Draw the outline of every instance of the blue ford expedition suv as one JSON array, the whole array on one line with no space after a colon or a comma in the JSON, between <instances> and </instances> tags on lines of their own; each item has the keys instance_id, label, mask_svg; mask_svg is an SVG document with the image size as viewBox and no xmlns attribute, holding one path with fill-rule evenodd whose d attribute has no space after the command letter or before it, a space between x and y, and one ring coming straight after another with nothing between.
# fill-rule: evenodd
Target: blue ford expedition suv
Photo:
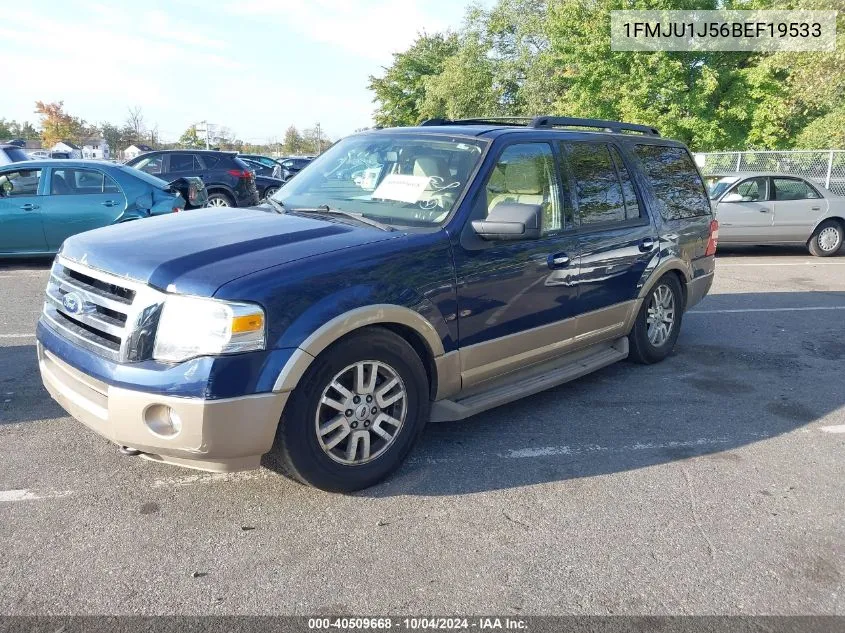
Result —
<instances>
[{"instance_id":1,"label":"blue ford expedition suv","mask_svg":"<svg viewBox=\"0 0 845 633\"><path fill-rule=\"evenodd\" d=\"M114 443L150 459L204 470L229 471L258 467L261 462L325 490L350 491L376 484L400 465L428 421L458 420L565 382L625 358L652 364L671 354L686 310L702 299L712 284L717 230L703 182L686 147L645 126L584 119L539 117L521 122L489 120L429 121L416 128L374 130L348 137L323 154L258 209L209 209L92 231L67 239L54 264L37 333L40 370L49 393L72 415Z\"/></svg>"}]
</instances>

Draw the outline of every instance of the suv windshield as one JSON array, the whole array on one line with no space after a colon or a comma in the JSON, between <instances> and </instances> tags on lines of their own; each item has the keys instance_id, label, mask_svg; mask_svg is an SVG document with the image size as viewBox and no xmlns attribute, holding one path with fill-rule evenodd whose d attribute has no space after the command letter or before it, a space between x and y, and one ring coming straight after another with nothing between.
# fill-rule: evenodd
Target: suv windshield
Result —
<instances>
[{"instance_id":1,"label":"suv windshield","mask_svg":"<svg viewBox=\"0 0 845 633\"><path fill-rule=\"evenodd\" d=\"M425 134L396 133L355 136L342 140L311 163L272 197L291 211L327 205L332 208L361 214L394 226L437 226L446 219L468 184L486 145L483 140Z\"/></svg>"}]
</instances>

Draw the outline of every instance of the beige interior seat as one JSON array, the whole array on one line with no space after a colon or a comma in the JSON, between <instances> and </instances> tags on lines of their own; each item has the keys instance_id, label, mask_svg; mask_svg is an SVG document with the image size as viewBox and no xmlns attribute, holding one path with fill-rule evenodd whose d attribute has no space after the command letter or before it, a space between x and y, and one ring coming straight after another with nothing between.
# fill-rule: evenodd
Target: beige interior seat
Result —
<instances>
[{"instance_id":1,"label":"beige interior seat","mask_svg":"<svg viewBox=\"0 0 845 633\"><path fill-rule=\"evenodd\" d=\"M504 202L513 202L527 204L539 204L545 208L548 203L548 193L544 176L535 163L528 161L524 161L497 166L492 175L487 185L488 195L488 214L497 205Z\"/></svg>"}]
</instances>

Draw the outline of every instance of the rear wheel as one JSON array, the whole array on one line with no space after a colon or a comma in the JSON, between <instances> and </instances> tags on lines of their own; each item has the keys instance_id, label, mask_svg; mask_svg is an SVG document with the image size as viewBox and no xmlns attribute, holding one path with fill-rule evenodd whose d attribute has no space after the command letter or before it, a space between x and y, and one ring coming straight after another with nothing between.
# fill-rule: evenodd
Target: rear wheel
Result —
<instances>
[{"instance_id":1,"label":"rear wheel","mask_svg":"<svg viewBox=\"0 0 845 633\"><path fill-rule=\"evenodd\" d=\"M278 190L278 187L273 187L271 186L266 189L264 193L264 198L268 198L275 194Z\"/></svg>"},{"instance_id":2,"label":"rear wheel","mask_svg":"<svg viewBox=\"0 0 845 633\"><path fill-rule=\"evenodd\" d=\"M326 350L313 362L292 394L279 425L270 466L277 465L283 472L304 483L332 492L350 492L374 485L392 473L402 462L420 435L429 416L428 380L421 359L405 340L385 329L374 327L350 336Z\"/></svg>"},{"instance_id":3,"label":"rear wheel","mask_svg":"<svg viewBox=\"0 0 845 633\"><path fill-rule=\"evenodd\" d=\"M678 278L673 274L668 274L661 277L646 296L629 337L630 350L629 359L642 364L650 364L662 361L671 353L679 334L683 310L683 296Z\"/></svg>"},{"instance_id":4,"label":"rear wheel","mask_svg":"<svg viewBox=\"0 0 845 633\"><path fill-rule=\"evenodd\" d=\"M231 207L235 206L232 200L227 194L219 192L213 192L215 193L210 193L208 197L207 206L212 207Z\"/></svg>"},{"instance_id":5,"label":"rear wheel","mask_svg":"<svg viewBox=\"0 0 845 633\"><path fill-rule=\"evenodd\" d=\"M834 220L828 220L819 225L810 240L808 246L812 255L819 257L825 257L834 255L839 251L843 243L843 225Z\"/></svg>"}]
</instances>

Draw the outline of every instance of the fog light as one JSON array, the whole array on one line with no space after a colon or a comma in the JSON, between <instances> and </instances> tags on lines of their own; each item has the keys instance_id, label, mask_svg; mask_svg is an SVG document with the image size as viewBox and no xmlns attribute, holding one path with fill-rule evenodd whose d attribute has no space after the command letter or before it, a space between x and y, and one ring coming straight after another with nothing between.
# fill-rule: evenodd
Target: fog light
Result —
<instances>
[{"instance_id":1,"label":"fog light","mask_svg":"<svg viewBox=\"0 0 845 633\"><path fill-rule=\"evenodd\" d=\"M173 409L164 405L152 405L146 409L144 416L145 423L153 434L160 437L169 438L176 436L182 430L182 423L181 419Z\"/></svg>"}]
</instances>

